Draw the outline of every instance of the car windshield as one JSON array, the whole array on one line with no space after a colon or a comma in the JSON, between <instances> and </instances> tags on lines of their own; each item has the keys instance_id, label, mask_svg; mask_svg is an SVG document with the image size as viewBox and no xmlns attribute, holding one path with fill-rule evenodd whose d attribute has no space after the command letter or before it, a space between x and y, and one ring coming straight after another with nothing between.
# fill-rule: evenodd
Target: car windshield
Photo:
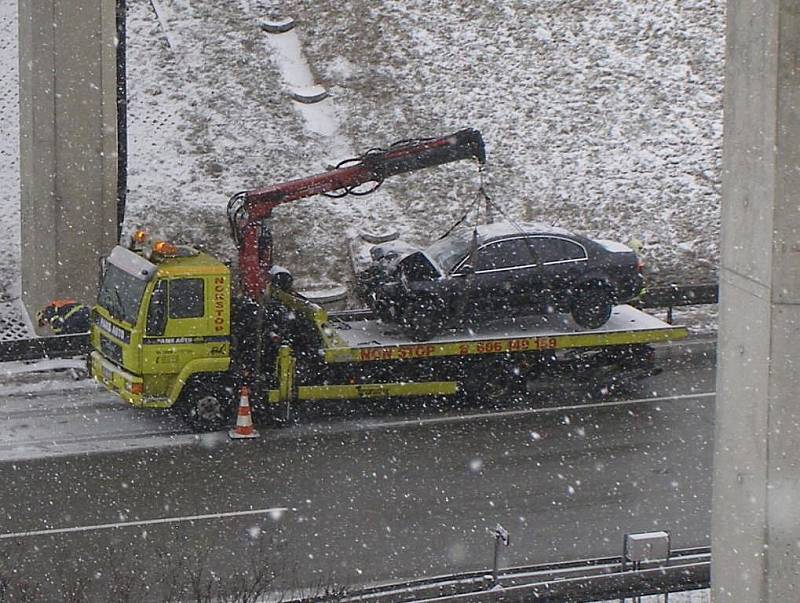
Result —
<instances>
[{"instance_id":1,"label":"car windshield","mask_svg":"<svg viewBox=\"0 0 800 603\"><path fill-rule=\"evenodd\" d=\"M472 232L468 230L460 230L452 233L429 246L424 252L446 273L450 273L457 264L469 251L470 244L472 239Z\"/></svg>"},{"instance_id":2,"label":"car windshield","mask_svg":"<svg viewBox=\"0 0 800 603\"><path fill-rule=\"evenodd\" d=\"M135 325L144 292L147 282L128 273L113 264L108 263L106 268L100 290L98 294L98 304L107 310L115 318Z\"/></svg>"}]
</instances>

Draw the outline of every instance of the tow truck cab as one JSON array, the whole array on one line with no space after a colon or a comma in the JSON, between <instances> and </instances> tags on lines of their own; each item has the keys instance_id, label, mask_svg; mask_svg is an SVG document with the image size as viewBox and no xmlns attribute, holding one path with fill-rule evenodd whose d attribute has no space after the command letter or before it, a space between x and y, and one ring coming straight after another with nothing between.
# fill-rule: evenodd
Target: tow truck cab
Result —
<instances>
[{"instance_id":1,"label":"tow truck cab","mask_svg":"<svg viewBox=\"0 0 800 603\"><path fill-rule=\"evenodd\" d=\"M226 373L230 367L230 269L222 263L193 247L156 242L147 250L133 250L120 246L115 247L105 262L97 304L92 311L90 369L93 377L129 403L138 407L169 408L179 399L183 387L192 375Z\"/></svg>"}]
</instances>

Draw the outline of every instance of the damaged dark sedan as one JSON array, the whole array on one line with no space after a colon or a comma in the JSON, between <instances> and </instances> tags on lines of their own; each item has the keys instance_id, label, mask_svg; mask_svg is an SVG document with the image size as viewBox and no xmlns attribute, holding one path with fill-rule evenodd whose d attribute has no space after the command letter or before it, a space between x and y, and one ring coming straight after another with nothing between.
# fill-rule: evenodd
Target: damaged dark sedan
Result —
<instances>
[{"instance_id":1,"label":"damaged dark sedan","mask_svg":"<svg viewBox=\"0 0 800 603\"><path fill-rule=\"evenodd\" d=\"M569 313L577 325L586 328L599 328L608 320L614 305L627 302L639 295L643 287L642 262L631 248L618 242L590 239L559 228L538 224L502 222L458 230L422 249L397 240L375 246L370 249L371 264L358 275L358 294L383 320L398 323L408 335L418 340L430 338L448 326L463 322L513 315L539 314L559 312Z\"/></svg>"}]
</instances>

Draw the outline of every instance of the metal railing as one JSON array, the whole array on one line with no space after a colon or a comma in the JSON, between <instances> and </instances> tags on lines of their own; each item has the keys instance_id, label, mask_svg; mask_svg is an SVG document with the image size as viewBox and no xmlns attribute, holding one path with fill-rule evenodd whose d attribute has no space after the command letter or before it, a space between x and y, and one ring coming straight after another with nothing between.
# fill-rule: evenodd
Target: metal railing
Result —
<instances>
[{"instance_id":1,"label":"metal railing","mask_svg":"<svg viewBox=\"0 0 800 603\"><path fill-rule=\"evenodd\" d=\"M0 362L34 360L48 358L65 358L88 353L90 349L88 334L81 334L25 339L0 343ZM640 308L667 308L668 312L667 322L672 322L672 308L681 306L711 304L717 303L718 299L717 285L712 284L660 287L649 289L634 305ZM363 309L331 313L346 320L366 317L371 314Z\"/></svg>"},{"instance_id":2,"label":"metal railing","mask_svg":"<svg viewBox=\"0 0 800 603\"><path fill-rule=\"evenodd\" d=\"M641 296L640 301L641 307L650 308L659 308L677 306L712 304L718 303L718 286L714 284L700 284L702 285L681 286L675 285L650 288Z\"/></svg>"},{"instance_id":3,"label":"metal railing","mask_svg":"<svg viewBox=\"0 0 800 603\"><path fill-rule=\"evenodd\" d=\"M495 582L490 572L474 572L385 585L361 590L352 590L336 600L343 603L358 602L381 603L405 603L414 601L461 602L467 603L518 602L578 603L689 591L710 588L710 548L695 548L673 551L667 560L641 562L637 567L626 566L622 557L603 558L515 568L502 571Z\"/></svg>"},{"instance_id":4,"label":"metal railing","mask_svg":"<svg viewBox=\"0 0 800 603\"><path fill-rule=\"evenodd\" d=\"M0 342L0 362L40 360L45 359L68 358L85 354L90 351L89 333L76 334L17 340Z\"/></svg>"},{"instance_id":5,"label":"metal railing","mask_svg":"<svg viewBox=\"0 0 800 603\"><path fill-rule=\"evenodd\" d=\"M673 324L673 309L676 307L696 305L714 304L718 303L718 286L714 284L700 284L702 285L682 286L675 285L669 286L657 287L647 290L634 305L640 308L667 308L667 313L666 323Z\"/></svg>"}]
</instances>

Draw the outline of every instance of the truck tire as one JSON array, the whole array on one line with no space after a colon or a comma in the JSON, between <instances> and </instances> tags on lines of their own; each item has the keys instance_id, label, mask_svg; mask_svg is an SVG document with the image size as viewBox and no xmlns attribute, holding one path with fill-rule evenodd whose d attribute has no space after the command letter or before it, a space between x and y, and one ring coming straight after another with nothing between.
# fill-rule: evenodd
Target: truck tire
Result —
<instances>
[{"instance_id":1,"label":"truck tire","mask_svg":"<svg viewBox=\"0 0 800 603\"><path fill-rule=\"evenodd\" d=\"M574 321L581 327L592 329L598 328L605 324L610 318L613 307L613 299L608 287L600 285L591 285L584 288L578 295L572 305L571 312Z\"/></svg>"},{"instance_id":2,"label":"truck tire","mask_svg":"<svg viewBox=\"0 0 800 603\"><path fill-rule=\"evenodd\" d=\"M198 432L216 431L231 426L235 411L233 390L213 381L194 381L186 385L181 395L180 410L185 421L193 431Z\"/></svg>"}]
</instances>

